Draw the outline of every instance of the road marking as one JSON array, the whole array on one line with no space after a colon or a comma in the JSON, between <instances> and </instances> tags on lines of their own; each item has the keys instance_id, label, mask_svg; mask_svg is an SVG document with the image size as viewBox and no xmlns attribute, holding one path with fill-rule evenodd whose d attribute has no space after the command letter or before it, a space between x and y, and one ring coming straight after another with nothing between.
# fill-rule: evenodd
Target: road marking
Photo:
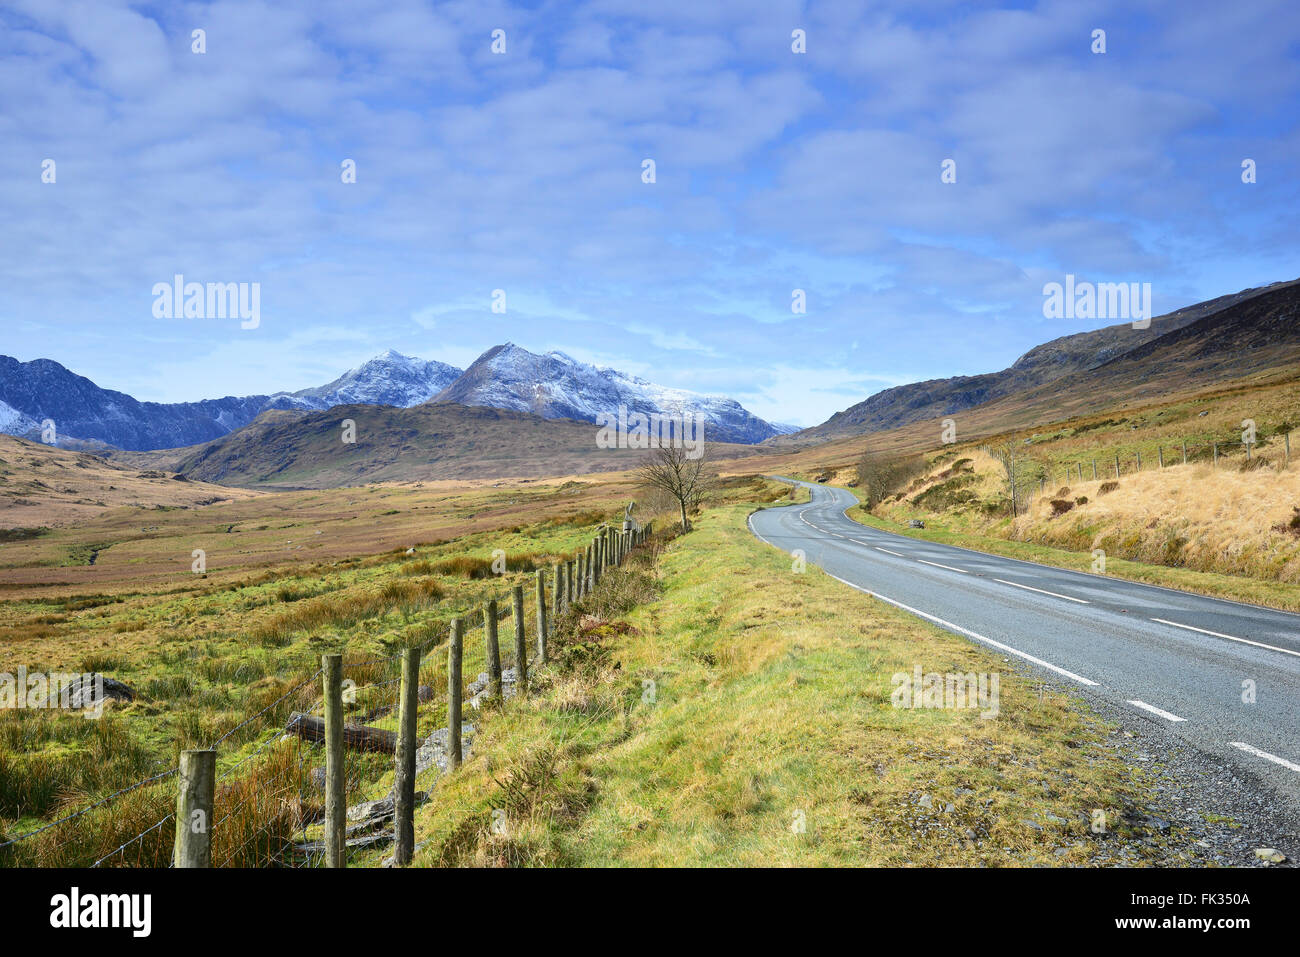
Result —
<instances>
[{"instance_id":1,"label":"road marking","mask_svg":"<svg viewBox=\"0 0 1300 957\"><path fill-rule=\"evenodd\" d=\"M1157 715L1171 722L1184 722L1186 719L1146 703L1139 700L1128 700L1128 703L1136 707Z\"/></svg>"},{"instance_id":2,"label":"road marking","mask_svg":"<svg viewBox=\"0 0 1300 957\"><path fill-rule=\"evenodd\" d=\"M876 550L899 557L907 557L901 554L882 547L877 546L873 546Z\"/></svg>"},{"instance_id":3,"label":"road marking","mask_svg":"<svg viewBox=\"0 0 1300 957\"><path fill-rule=\"evenodd\" d=\"M1229 742L1230 745L1243 751L1285 767L1295 772L1300 773L1300 766L1287 760L1242 742Z\"/></svg>"},{"instance_id":4,"label":"road marking","mask_svg":"<svg viewBox=\"0 0 1300 957\"><path fill-rule=\"evenodd\" d=\"M965 635L979 642L1019 657L1087 686L1097 686L1098 683L1002 643L996 641L913 607L880 594L826 572L831 577L838 581L875 598L949 629Z\"/></svg>"},{"instance_id":5,"label":"road marking","mask_svg":"<svg viewBox=\"0 0 1300 957\"><path fill-rule=\"evenodd\" d=\"M917 559L918 562L937 567L965 574L970 573L965 570L922 559Z\"/></svg>"},{"instance_id":6,"label":"road marking","mask_svg":"<svg viewBox=\"0 0 1300 957\"><path fill-rule=\"evenodd\" d=\"M1017 583L1000 579L993 580L1001 583L1051 596L1074 602L1087 604L1089 601Z\"/></svg>"},{"instance_id":7,"label":"road marking","mask_svg":"<svg viewBox=\"0 0 1300 957\"><path fill-rule=\"evenodd\" d=\"M1240 638L1158 618L1152 618L1150 620L1176 627L1232 641L1250 645L1294 656L1300 658L1300 652L1246 639Z\"/></svg>"}]
</instances>

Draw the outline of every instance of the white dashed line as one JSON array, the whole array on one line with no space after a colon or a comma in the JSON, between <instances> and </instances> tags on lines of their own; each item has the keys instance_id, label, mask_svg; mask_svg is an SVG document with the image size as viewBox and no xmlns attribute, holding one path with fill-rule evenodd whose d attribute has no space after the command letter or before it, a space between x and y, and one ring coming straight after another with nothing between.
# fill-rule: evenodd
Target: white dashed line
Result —
<instances>
[{"instance_id":1,"label":"white dashed line","mask_svg":"<svg viewBox=\"0 0 1300 957\"><path fill-rule=\"evenodd\" d=\"M1171 722L1184 722L1186 719L1146 703L1139 700L1128 700L1128 703L1136 707L1157 715Z\"/></svg>"},{"instance_id":2,"label":"white dashed line","mask_svg":"<svg viewBox=\"0 0 1300 957\"><path fill-rule=\"evenodd\" d=\"M965 574L969 574L969 572L965 570L922 559L917 559L918 562L937 567Z\"/></svg>"},{"instance_id":3,"label":"white dashed line","mask_svg":"<svg viewBox=\"0 0 1300 957\"><path fill-rule=\"evenodd\" d=\"M1086 604L1091 602L1089 601L1021 584L1001 579L992 579L995 581L1015 587L1036 592L1074 602Z\"/></svg>"},{"instance_id":4,"label":"white dashed line","mask_svg":"<svg viewBox=\"0 0 1300 957\"><path fill-rule=\"evenodd\" d=\"M1292 771L1300 773L1300 766L1287 760L1242 742L1229 742L1230 745L1243 751L1277 764L1287 768Z\"/></svg>"},{"instance_id":5,"label":"white dashed line","mask_svg":"<svg viewBox=\"0 0 1300 957\"><path fill-rule=\"evenodd\" d=\"M953 631L963 634L981 643L1011 654L1052 671L1087 686L1097 686L1098 683L1028 654L905 604L875 592L826 572L830 577L866 594Z\"/></svg>"},{"instance_id":6,"label":"white dashed line","mask_svg":"<svg viewBox=\"0 0 1300 957\"><path fill-rule=\"evenodd\" d=\"M1179 628L1193 631L1212 636L1290 655L1300 658L1300 652L1246 639L1240 638L1158 618L1153 618L1149 620Z\"/></svg>"},{"instance_id":7,"label":"white dashed line","mask_svg":"<svg viewBox=\"0 0 1300 957\"><path fill-rule=\"evenodd\" d=\"M873 546L876 550L899 557L907 557L899 553L895 552L885 548L877 546Z\"/></svg>"}]
</instances>

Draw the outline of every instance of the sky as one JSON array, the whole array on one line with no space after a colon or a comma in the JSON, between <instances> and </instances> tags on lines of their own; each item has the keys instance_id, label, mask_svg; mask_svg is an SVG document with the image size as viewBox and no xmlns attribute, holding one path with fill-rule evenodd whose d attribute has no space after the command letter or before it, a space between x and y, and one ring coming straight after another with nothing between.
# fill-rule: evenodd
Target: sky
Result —
<instances>
[{"instance_id":1,"label":"sky","mask_svg":"<svg viewBox=\"0 0 1300 957\"><path fill-rule=\"evenodd\" d=\"M1293 0L1139 0L1025 3L568 0L561 2L350 0L129 3L5 0L0 22L0 354L52 358L101 385L159 402L266 393L319 385L387 349L462 366L507 339L537 353L554 349L675 387L729 395L766 419L809 426L893 384L1001 369L1036 344L1110 321L1044 317L1044 284L1065 280L1151 283L1155 314L1250 286L1300 277L1300 5ZM233 318L156 317L154 287L179 275L193 282L258 283L261 322L248 330ZM1243 183L1243 160L1254 160L1257 181ZM942 182L944 160L953 160L956 182ZM793 312L794 290L803 290L807 311Z\"/></svg>"}]
</instances>

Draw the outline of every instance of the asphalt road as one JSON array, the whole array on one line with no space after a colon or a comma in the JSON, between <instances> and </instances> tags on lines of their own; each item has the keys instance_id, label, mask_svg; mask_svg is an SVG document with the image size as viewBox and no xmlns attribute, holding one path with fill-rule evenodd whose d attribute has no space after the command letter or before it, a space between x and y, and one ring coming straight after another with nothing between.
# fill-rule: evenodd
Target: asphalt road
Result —
<instances>
[{"instance_id":1,"label":"asphalt road","mask_svg":"<svg viewBox=\"0 0 1300 957\"><path fill-rule=\"evenodd\" d=\"M811 503L757 511L750 518L750 530L762 540L787 552L802 550L807 560L847 584L1076 686L1086 695L1103 698L1135 718L1159 723L1198 750L1233 764L1286 800L1300 804L1300 615L1096 575L1065 570L910 538L862 526L843 514L857 500L846 490L798 482L812 490ZM1246 682L1253 682L1254 703L1243 702Z\"/></svg>"}]
</instances>

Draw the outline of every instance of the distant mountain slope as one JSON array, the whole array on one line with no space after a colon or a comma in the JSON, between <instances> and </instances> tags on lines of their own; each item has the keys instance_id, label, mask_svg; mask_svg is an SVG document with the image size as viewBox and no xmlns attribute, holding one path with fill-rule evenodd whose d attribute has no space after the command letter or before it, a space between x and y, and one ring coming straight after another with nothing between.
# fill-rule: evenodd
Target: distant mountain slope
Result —
<instances>
[{"instance_id":1,"label":"distant mountain slope","mask_svg":"<svg viewBox=\"0 0 1300 957\"><path fill-rule=\"evenodd\" d=\"M6 356L0 356L0 401L37 423L47 418L53 420L59 437L96 440L118 447L132 449L165 448L211 440L250 421L273 401L268 396L236 397L177 404L143 403L124 393L108 390L46 358L23 363ZM28 436L30 429L19 430L24 423L20 422L6 431Z\"/></svg>"},{"instance_id":2,"label":"distant mountain slope","mask_svg":"<svg viewBox=\"0 0 1300 957\"><path fill-rule=\"evenodd\" d=\"M191 479L244 487L327 488L375 482L467 478L556 476L635 467L645 452L598 448L596 426L570 420L553 420L510 410L436 403L404 409L366 405L340 406L325 412L269 411L245 428L199 447L150 454L155 466L173 469ZM753 452L747 447L709 444L714 457ZM345 444L342 440L344 419L354 420L356 443ZM125 453L138 465L146 460L138 453Z\"/></svg>"},{"instance_id":3,"label":"distant mountain slope","mask_svg":"<svg viewBox=\"0 0 1300 957\"><path fill-rule=\"evenodd\" d=\"M540 356L509 343L487 350L449 387L435 397L434 402L509 409L535 414L550 419L571 419L594 422L599 414L617 414L621 405L631 412L670 414L701 413L705 416L705 435L710 441L755 444L780 433L775 427L750 413L731 398L707 395L661 386L612 369L592 366L555 351Z\"/></svg>"},{"instance_id":4,"label":"distant mountain slope","mask_svg":"<svg viewBox=\"0 0 1300 957\"><path fill-rule=\"evenodd\" d=\"M82 448L88 441L128 450L154 450L196 445L225 435L253 421L260 413L272 409L324 410L339 404L358 402L411 406L430 399L458 376L461 371L443 363L416 359L390 351L324 386L293 392L167 404L139 401L124 393L104 389L47 358L25 363L0 355L0 432L37 439L40 421L53 419L60 445Z\"/></svg>"},{"instance_id":5,"label":"distant mountain slope","mask_svg":"<svg viewBox=\"0 0 1300 957\"><path fill-rule=\"evenodd\" d=\"M825 423L787 437L776 437L769 445L802 444L839 437L888 430L914 422L937 419L1030 390L1034 390L1071 375L1097 369L1121 357L1139 355L1179 331L1214 315L1231 315L1263 296L1270 302L1293 301L1300 287L1298 280L1245 290L1201 303L1155 318L1147 330L1134 330L1129 322L1063 337L1033 348L1002 372L923 381L887 389L831 417ZM1198 366L1200 375L1207 376L1218 366L1223 378L1241 375L1265 358L1264 354L1235 356L1229 353ZM1226 342L1206 340L1203 348L1232 349Z\"/></svg>"}]
</instances>

